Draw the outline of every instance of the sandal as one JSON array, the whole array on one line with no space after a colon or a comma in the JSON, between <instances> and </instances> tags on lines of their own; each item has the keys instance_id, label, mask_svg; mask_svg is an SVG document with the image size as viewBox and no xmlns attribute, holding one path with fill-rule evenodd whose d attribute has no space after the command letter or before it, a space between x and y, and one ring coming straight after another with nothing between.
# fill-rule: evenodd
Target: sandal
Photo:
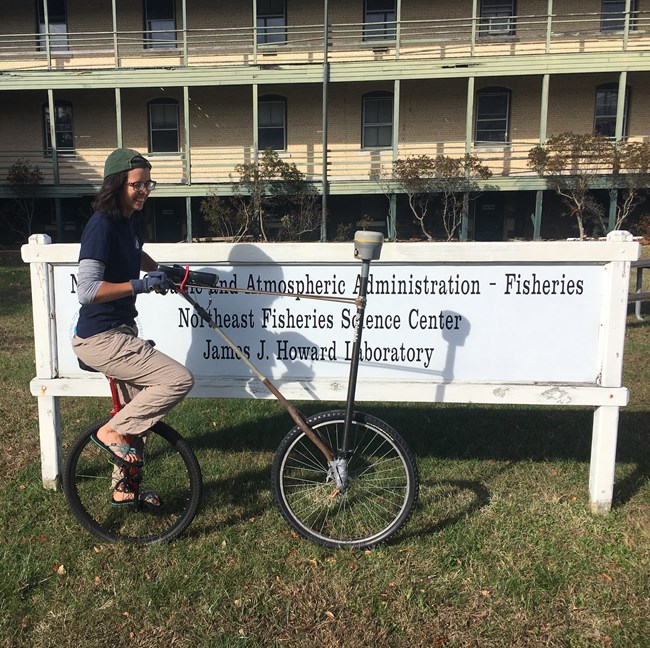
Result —
<instances>
[{"instance_id":1,"label":"sandal","mask_svg":"<svg viewBox=\"0 0 650 648\"><path fill-rule=\"evenodd\" d=\"M140 491L139 496L139 503L144 506L151 509L156 510L162 509L163 505L162 501L158 494L153 491ZM114 494L111 499L111 504L114 506L128 506L134 504L135 496L121 500L116 500ZM122 492L129 492L127 491L119 491Z\"/></svg>"},{"instance_id":2,"label":"sandal","mask_svg":"<svg viewBox=\"0 0 650 648\"><path fill-rule=\"evenodd\" d=\"M105 444L99 440L94 432L90 437L92 442L109 455L109 461L119 467L125 468L132 467L141 468L143 465L143 458L141 452L136 448L127 444L113 443ZM135 461L130 461L126 458L130 456L134 457ZM115 451L111 449L115 447Z\"/></svg>"},{"instance_id":3,"label":"sandal","mask_svg":"<svg viewBox=\"0 0 650 648\"><path fill-rule=\"evenodd\" d=\"M163 504L161 498L156 492L142 490L138 487L142 480L142 472L132 465L127 468L120 469L123 476L113 487L113 494L111 498L111 504L114 506L123 506L134 505L136 501L136 494L139 505L143 507L158 510L162 508ZM119 493L128 495L123 499L116 499L115 493Z\"/></svg>"}]
</instances>

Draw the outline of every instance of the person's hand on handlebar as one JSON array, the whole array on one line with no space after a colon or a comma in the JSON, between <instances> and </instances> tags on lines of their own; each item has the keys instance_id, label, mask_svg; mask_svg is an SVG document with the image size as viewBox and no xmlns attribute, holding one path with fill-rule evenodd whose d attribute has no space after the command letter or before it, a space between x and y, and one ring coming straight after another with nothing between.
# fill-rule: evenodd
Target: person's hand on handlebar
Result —
<instances>
[{"instance_id":1,"label":"person's hand on handlebar","mask_svg":"<svg viewBox=\"0 0 650 648\"><path fill-rule=\"evenodd\" d=\"M158 264L158 271L167 277L171 285L178 285L182 286L186 285L204 287L214 287L218 285L218 275L212 272L190 270L185 266L178 264L170 266Z\"/></svg>"},{"instance_id":2,"label":"person's hand on handlebar","mask_svg":"<svg viewBox=\"0 0 650 648\"><path fill-rule=\"evenodd\" d=\"M151 292L156 291L154 292L165 294L172 286L166 273L159 271L150 271L141 279L135 279L130 281L134 295Z\"/></svg>"}]
</instances>

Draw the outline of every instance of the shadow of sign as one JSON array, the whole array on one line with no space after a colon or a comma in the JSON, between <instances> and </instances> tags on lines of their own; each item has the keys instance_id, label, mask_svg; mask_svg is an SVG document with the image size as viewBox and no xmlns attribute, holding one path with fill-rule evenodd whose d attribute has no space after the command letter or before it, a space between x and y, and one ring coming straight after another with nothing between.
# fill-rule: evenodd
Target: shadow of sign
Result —
<instances>
[{"instance_id":1,"label":"shadow of sign","mask_svg":"<svg viewBox=\"0 0 650 648\"><path fill-rule=\"evenodd\" d=\"M242 244L233 248L227 262L218 267L219 287L214 289L191 289L192 295L209 314L213 321L237 347L240 353L251 362L263 375L279 381L287 378L302 381L306 387L315 376L314 363L318 361L336 361L336 344L326 345L319 344L301 331L320 327L329 321L328 316L320 313L318 307L307 307L304 300L280 294L261 294L234 291L248 289L257 291L269 289L266 293L287 293L294 284L287 280L281 267L272 263L271 259L257 247ZM260 389L258 381L229 345L203 321L189 304L181 303L177 306L179 323L182 327L191 329L191 341L184 360L185 364L201 375L212 376L225 375L241 377L241 389L249 395L258 393ZM255 251L255 264L237 264L236 259L248 258L247 247ZM203 267L202 271L215 272L215 268Z\"/></svg>"}]
</instances>

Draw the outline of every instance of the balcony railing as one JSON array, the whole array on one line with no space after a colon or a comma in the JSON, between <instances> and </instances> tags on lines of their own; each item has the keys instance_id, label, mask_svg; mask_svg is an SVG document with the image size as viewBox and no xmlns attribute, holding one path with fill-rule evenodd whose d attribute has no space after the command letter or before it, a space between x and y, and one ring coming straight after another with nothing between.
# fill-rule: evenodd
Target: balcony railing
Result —
<instances>
[{"instance_id":1,"label":"balcony railing","mask_svg":"<svg viewBox=\"0 0 650 648\"><path fill-rule=\"evenodd\" d=\"M155 154L148 156L153 165L152 176L158 183L158 190L181 185L208 186L217 191L230 192L232 182L237 180L236 166L255 160L253 147L242 146L226 148L194 147L188 157L186 153ZM21 159L39 168L42 174L42 186L88 186L92 192L101 184L104 159L112 150L95 148L57 155L56 169L52 157L44 155L42 151L18 150L0 152L0 186L7 185L7 173L12 164ZM377 191L390 188L394 159L393 149L361 149L350 146L329 147L327 157L328 181L332 183L359 182L374 183ZM501 178L535 178L536 174L528 167L528 152L538 143L534 141L518 141L499 145L475 145L471 150L492 172L495 181ZM322 148L318 145L294 146L278 154L284 161L295 164L305 175L307 179L316 183L322 182ZM400 144L397 158L417 155L461 157L465 154L465 142L453 141ZM628 141L648 141L647 137L639 136Z\"/></svg>"},{"instance_id":2,"label":"balcony railing","mask_svg":"<svg viewBox=\"0 0 650 648\"><path fill-rule=\"evenodd\" d=\"M377 23L350 23L330 24L328 31L328 61L333 62L358 62L374 60L411 60L569 53L638 51L650 48L650 12L634 12L628 17L621 13L608 17L598 13L520 15L495 18L472 18L400 21L370 37L368 29L377 29ZM261 43L262 35L256 27L217 28L182 28L172 31L151 32L133 31L84 32L18 33L0 35L0 70L45 70L134 68L176 66L186 67L323 63L324 56L324 26L317 24L284 27L282 31L283 42Z\"/></svg>"}]
</instances>

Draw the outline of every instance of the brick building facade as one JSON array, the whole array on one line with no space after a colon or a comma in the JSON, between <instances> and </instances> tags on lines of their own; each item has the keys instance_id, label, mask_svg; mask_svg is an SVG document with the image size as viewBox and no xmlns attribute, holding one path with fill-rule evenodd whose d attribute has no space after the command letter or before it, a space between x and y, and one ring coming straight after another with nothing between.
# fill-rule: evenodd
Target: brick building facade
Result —
<instances>
[{"instance_id":1,"label":"brick building facade","mask_svg":"<svg viewBox=\"0 0 650 648\"><path fill-rule=\"evenodd\" d=\"M599 131L613 138L645 142L650 132L650 111L647 52L650 47L650 12L646 14L645 0L458 0L328 0L308 3L288 0L213 3L206 0L95 0L36 0L20 3L0 0L0 201L13 198L5 176L16 159L27 160L41 169L44 179L34 193L38 198L38 227L60 241L77 240L101 180L102 163L111 149L122 145L138 149L149 157L158 186L151 198L147 234L152 240L171 241L201 237L208 233L200 215L200 203L207 195L233 193L230 178L236 165L253 160L265 146L273 146L286 162L294 162L322 195L326 218L320 234L331 241L339 226L369 219L388 235L406 238L418 234L402 194L388 191L377 178L389 177L394 160L412 155L478 155L494 172L488 186L470 205L462 235L471 240L554 238L576 235L572 220L560 217L558 201L526 164L528 150L555 133Z\"/></svg>"}]
</instances>

